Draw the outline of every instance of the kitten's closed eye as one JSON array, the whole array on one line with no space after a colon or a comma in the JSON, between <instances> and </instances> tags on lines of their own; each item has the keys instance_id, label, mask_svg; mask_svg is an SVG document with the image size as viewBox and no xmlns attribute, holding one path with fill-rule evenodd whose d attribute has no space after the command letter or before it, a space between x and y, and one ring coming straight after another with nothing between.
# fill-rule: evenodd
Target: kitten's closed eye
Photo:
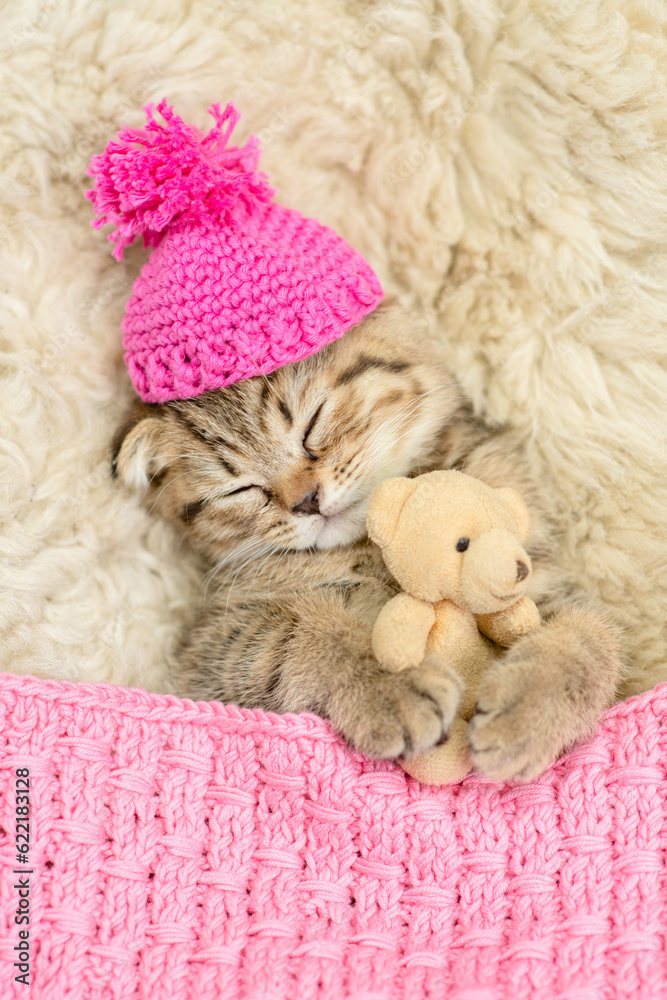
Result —
<instances>
[{"instance_id":1,"label":"kitten's closed eye","mask_svg":"<svg viewBox=\"0 0 667 1000\"><path fill-rule=\"evenodd\" d=\"M256 490L266 493L263 487L255 484L249 484L230 491L222 494L224 498L235 496L249 491Z\"/></svg>"},{"instance_id":2,"label":"kitten's closed eye","mask_svg":"<svg viewBox=\"0 0 667 1000\"><path fill-rule=\"evenodd\" d=\"M303 449L309 459L313 461L317 460L318 454L308 448L308 440L319 418L325 403L321 403L310 420L305 430L302 442Z\"/></svg>"}]
</instances>

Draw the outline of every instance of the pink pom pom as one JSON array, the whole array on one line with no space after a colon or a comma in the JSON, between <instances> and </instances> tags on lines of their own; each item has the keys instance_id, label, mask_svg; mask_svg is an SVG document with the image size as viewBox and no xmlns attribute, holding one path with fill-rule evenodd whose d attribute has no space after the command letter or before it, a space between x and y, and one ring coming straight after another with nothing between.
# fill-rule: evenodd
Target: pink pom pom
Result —
<instances>
[{"instance_id":1,"label":"pink pom pom","mask_svg":"<svg viewBox=\"0 0 667 1000\"><path fill-rule=\"evenodd\" d=\"M94 178L94 188L85 194L93 204L98 218L91 223L98 229L108 222L116 225L108 240L114 243L113 256L122 260L124 248L139 235L143 235L146 247L158 245L170 223L182 218L226 220L232 209L244 208L249 215L260 205L271 201L274 191L269 187L266 175L258 171L259 142L252 136L244 147L227 147L227 143L240 116L230 102L222 113L218 103L209 109L216 123L206 136L182 120L164 100L156 107L165 123L155 121L152 105L146 105L147 124L145 129L125 129L118 133L118 141L111 141L102 155L93 157L88 173Z\"/></svg>"}]
</instances>

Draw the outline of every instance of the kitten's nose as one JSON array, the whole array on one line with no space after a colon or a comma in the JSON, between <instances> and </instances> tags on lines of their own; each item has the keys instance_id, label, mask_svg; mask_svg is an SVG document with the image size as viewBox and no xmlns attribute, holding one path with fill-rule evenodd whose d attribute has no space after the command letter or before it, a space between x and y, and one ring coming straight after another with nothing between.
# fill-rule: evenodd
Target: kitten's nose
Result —
<instances>
[{"instance_id":1,"label":"kitten's nose","mask_svg":"<svg viewBox=\"0 0 667 1000\"><path fill-rule=\"evenodd\" d=\"M312 515L320 513L319 500L319 484L315 489L311 490L299 503L292 507L292 512L296 514Z\"/></svg>"},{"instance_id":2,"label":"kitten's nose","mask_svg":"<svg viewBox=\"0 0 667 1000\"><path fill-rule=\"evenodd\" d=\"M517 582L524 580L527 576L529 572L527 565L523 561L517 560Z\"/></svg>"}]
</instances>

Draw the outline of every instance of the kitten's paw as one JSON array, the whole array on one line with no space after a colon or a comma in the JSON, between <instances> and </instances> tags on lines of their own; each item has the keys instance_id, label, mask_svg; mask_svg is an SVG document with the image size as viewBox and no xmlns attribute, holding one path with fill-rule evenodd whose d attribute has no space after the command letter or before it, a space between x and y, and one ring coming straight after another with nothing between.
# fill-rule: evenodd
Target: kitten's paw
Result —
<instances>
[{"instance_id":1,"label":"kitten's paw","mask_svg":"<svg viewBox=\"0 0 667 1000\"><path fill-rule=\"evenodd\" d=\"M469 738L473 763L477 770L498 781L515 780L525 782L535 779L571 744L590 733L604 708L612 701L621 669L618 653L618 633L605 617L585 609L570 606L534 633L517 641L485 675L479 690L476 711L469 724Z\"/></svg>"},{"instance_id":2,"label":"kitten's paw","mask_svg":"<svg viewBox=\"0 0 667 1000\"><path fill-rule=\"evenodd\" d=\"M558 710L549 697L530 676L531 663L528 657L524 662L499 663L489 671L479 691L476 710L469 724L468 734L474 768L488 777L500 781L514 780L529 781L539 776L557 757L562 747L562 738L556 724Z\"/></svg>"},{"instance_id":3,"label":"kitten's paw","mask_svg":"<svg viewBox=\"0 0 667 1000\"><path fill-rule=\"evenodd\" d=\"M354 748L374 758L410 758L427 750L445 739L455 715L461 694L462 684L458 676L437 657L428 656L419 667L393 674L378 667L364 677L362 683L339 700L338 710L332 713L332 721Z\"/></svg>"}]
</instances>

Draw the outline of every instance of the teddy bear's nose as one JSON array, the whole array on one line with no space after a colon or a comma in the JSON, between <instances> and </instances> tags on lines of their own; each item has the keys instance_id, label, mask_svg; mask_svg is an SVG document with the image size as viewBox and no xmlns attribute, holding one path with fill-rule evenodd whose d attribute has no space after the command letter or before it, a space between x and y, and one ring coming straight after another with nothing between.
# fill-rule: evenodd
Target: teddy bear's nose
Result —
<instances>
[{"instance_id":1,"label":"teddy bear's nose","mask_svg":"<svg viewBox=\"0 0 667 1000\"><path fill-rule=\"evenodd\" d=\"M517 582L524 580L528 575L529 571L528 567L523 561L517 560Z\"/></svg>"}]
</instances>

